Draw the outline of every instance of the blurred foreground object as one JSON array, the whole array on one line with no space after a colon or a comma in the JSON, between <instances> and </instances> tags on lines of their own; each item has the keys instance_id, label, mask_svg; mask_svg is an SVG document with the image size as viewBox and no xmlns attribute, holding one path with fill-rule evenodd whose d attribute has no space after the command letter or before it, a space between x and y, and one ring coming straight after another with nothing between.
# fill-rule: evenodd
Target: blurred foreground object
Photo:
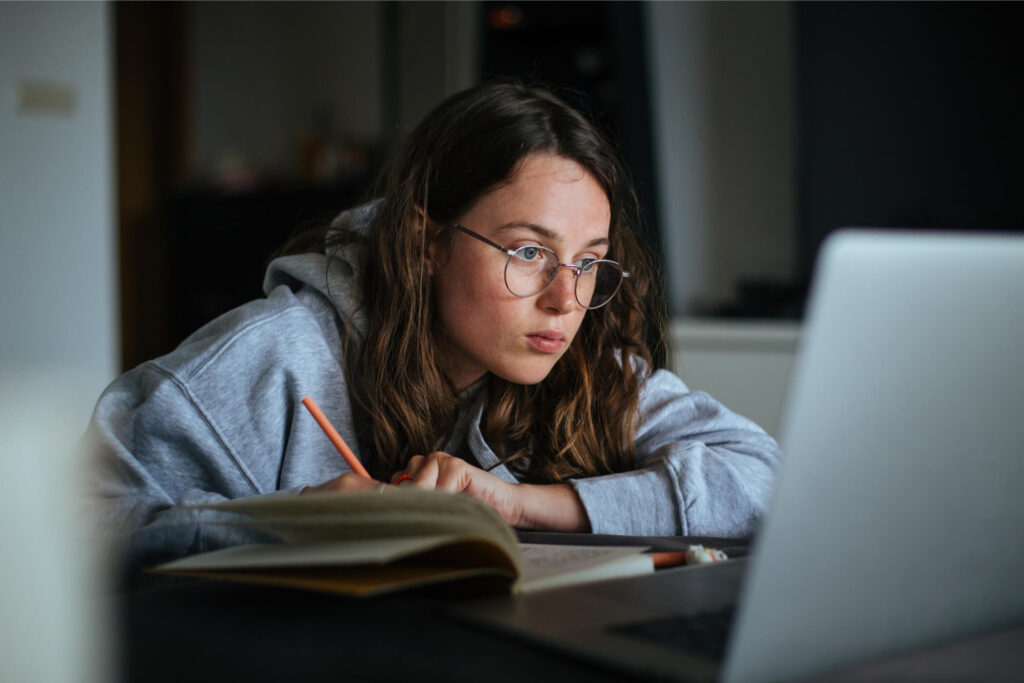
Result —
<instances>
[{"instance_id":1,"label":"blurred foreground object","mask_svg":"<svg viewBox=\"0 0 1024 683\"><path fill-rule=\"evenodd\" d=\"M0 566L0 681L93 682L110 680L108 622L102 613L95 548L86 541L90 529L82 495L83 457L79 441L86 425L76 423L83 401L93 401L70 380L58 380L50 373L17 373L0 377L0 547L4 556Z\"/></svg>"}]
</instances>

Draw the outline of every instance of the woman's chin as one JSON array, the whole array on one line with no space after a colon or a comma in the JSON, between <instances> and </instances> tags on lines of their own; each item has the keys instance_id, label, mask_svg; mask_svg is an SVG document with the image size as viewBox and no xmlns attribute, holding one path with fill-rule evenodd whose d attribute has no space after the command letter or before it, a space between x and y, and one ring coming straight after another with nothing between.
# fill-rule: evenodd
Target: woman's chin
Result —
<instances>
[{"instance_id":1,"label":"woman's chin","mask_svg":"<svg viewBox=\"0 0 1024 683\"><path fill-rule=\"evenodd\" d=\"M551 363L533 368L528 368L520 367L492 370L493 374L510 383L524 385L533 385L542 382L550 373L555 364Z\"/></svg>"}]
</instances>

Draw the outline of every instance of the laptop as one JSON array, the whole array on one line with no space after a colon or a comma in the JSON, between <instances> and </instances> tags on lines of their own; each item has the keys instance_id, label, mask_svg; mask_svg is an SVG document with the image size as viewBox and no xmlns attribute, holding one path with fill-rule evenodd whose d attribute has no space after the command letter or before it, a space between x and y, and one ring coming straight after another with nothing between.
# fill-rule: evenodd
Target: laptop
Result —
<instances>
[{"instance_id":1,"label":"laptop","mask_svg":"<svg viewBox=\"0 0 1024 683\"><path fill-rule=\"evenodd\" d=\"M783 460L773 500L748 559L661 571L654 574L509 598L490 598L454 608L457 616L614 666L639 676L668 680L768 681L810 677L887 656L940 645L1024 623L1024 361L1024 238L1013 236L846 229L832 234L821 250L782 425Z\"/></svg>"}]
</instances>

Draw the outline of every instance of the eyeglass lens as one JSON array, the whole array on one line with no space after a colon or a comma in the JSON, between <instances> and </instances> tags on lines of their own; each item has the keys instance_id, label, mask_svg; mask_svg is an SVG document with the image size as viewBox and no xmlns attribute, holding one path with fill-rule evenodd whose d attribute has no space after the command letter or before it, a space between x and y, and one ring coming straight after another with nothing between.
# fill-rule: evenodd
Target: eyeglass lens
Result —
<instances>
[{"instance_id":1,"label":"eyeglass lens","mask_svg":"<svg viewBox=\"0 0 1024 683\"><path fill-rule=\"evenodd\" d=\"M510 256L506 266L505 278L508 289L516 296L527 297L538 294L548 286L557 274L559 263L557 255L546 247L526 246L518 249ZM607 303L615 294L621 285L622 269L616 262L599 260L591 262L580 269L575 279L575 296L580 305L589 309L599 308Z\"/></svg>"}]
</instances>

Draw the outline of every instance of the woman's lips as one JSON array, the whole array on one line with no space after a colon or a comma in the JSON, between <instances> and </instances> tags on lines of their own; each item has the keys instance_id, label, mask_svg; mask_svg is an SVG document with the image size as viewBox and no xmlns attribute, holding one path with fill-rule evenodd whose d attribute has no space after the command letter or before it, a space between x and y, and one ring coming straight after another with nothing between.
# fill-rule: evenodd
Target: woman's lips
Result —
<instances>
[{"instance_id":1,"label":"woman's lips","mask_svg":"<svg viewBox=\"0 0 1024 683\"><path fill-rule=\"evenodd\" d=\"M552 332L539 332L526 335L527 342L534 348L545 353L557 353L564 349L566 342L563 334Z\"/></svg>"}]
</instances>

